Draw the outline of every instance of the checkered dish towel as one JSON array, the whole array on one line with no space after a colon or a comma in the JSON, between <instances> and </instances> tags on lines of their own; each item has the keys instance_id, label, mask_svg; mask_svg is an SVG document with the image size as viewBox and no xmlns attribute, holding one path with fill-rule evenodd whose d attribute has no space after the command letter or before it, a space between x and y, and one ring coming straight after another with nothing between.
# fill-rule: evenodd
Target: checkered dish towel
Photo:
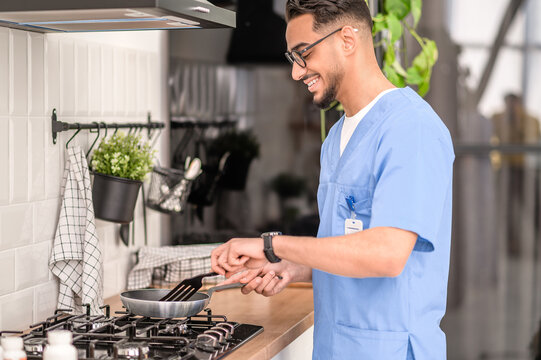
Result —
<instances>
[{"instance_id":1,"label":"checkered dish towel","mask_svg":"<svg viewBox=\"0 0 541 360\"><path fill-rule=\"evenodd\" d=\"M80 147L72 147L68 149L68 158L66 165L63 181L64 194L59 219L49 264L50 269L60 279L60 288L57 308L68 308L73 309L75 313L83 313L82 304L91 304L91 314L103 314L99 307L103 305L103 291L102 258L95 226L90 177L85 154Z\"/></svg>"},{"instance_id":2,"label":"checkered dish towel","mask_svg":"<svg viewBox=\"0 0 541 360\"><path fill-rule=\"evenodd\" d=\"M188 278L212 271L211 270L210 252L215 248L221 244L208 244L203 245L188 245L156 247L142 247L138 253L138 262L131 270L128 277L128 290L133 290L148 287L153 283L153 275L163 282L153 285L163 285L170 283L179 282L186 278ZM225 279L221 276L206 278L207 283L223 281Z\"/></svg>"}]
</instances>

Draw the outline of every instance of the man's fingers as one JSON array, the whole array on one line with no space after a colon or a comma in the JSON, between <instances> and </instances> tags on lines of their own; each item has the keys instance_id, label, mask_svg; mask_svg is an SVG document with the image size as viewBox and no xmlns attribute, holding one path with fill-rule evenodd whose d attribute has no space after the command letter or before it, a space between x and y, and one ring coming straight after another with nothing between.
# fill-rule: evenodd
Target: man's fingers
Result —
<instances>
[{"instance_id":1,"label":"man's fingers","mask_svg":"<svg viewBox=\"0 0 541 360\"><path fill-rule=\"evenodd\" d=\"M275 276L267 285L263 290L261 294L268 297L268 296L272 296L278 293L284 289L288 282L287 280L282 278L279 276Z\"/></svg>"},{"instance_id":2,"label":"man's fingers","mask_svg":"<svg viewBox=\"0 0 541 360\"><path fill-rule=\"evenodd\" d=\"M255 290L256 292L261 294L266 287L272 280L274 277L275 279L275 273L272 271L270 271L264 276Z\"/></svg>"},{"instance_id":3,"label":"man's fingers","mask_svg":"<svg viewBox=\"0 0 541 360\"><path fill-rule=\"evenodd\" d=\"M242 288L241 287L241 292L244 294L248 294L256 288L261 282L262 278L260 277L255 277L254 279L249 282Z\"/></svg>"}]
</instances>

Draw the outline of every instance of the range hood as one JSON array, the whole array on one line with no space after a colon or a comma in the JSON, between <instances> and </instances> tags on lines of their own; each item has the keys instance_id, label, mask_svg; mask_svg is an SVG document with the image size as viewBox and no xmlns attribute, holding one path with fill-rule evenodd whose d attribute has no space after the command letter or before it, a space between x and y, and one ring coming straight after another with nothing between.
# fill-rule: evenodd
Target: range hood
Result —
<instances>
[{"instance_id":1,"label":"range hood","mask_svg":"<svg viewBox=\"0 0 541 360\"><path fill-rule=\"evenodd\" d=\"M235 28L236 17L234 12L229 10L218 7L205 0L8 0L0 0L0 26L4 26L38 32L74 32L107 31L171 29L217 28Z\"/></svg>"}]
</instances>

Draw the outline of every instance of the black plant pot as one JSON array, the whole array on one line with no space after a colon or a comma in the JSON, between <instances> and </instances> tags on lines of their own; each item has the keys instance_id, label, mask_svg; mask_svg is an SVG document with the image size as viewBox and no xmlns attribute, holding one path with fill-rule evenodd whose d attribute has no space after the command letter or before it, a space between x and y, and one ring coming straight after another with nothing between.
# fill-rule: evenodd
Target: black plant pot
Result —
<instances>
[{"instance_id":1,"label":"black plant pot","mask_svg":"<svg viewBox=\"0 0 541 360\"><path fill-rule=\"evenodd\" d=\"M126 224L133 220L135 206L142 181L134 180L98 173L94 173L94 179L92 193L95 217L100 219L118 223Z\"/></svg>"},{"instance_id":2,"label":"black plant pot","mask_svg":"<svg viewBox=\"0 0 541 360\"><path fill-rule=\"evenodd\" d=\"M233 190L244 190L246 185L247 178L250 165L252 161L252 158L248 158L237 156L233 154L229 157L224 170L224 173L221 179L220 184L223 188Z\"/></svg>"}]
</instances>

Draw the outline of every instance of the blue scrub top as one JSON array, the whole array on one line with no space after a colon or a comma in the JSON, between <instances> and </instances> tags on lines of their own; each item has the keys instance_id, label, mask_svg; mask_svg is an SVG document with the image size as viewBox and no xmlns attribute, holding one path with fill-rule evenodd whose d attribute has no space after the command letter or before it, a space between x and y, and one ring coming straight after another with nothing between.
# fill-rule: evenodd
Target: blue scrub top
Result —
<instances>
[{"instance_id":1,"label":"blue scrub top","mask_svg":"<svg viewBox=\"0 0 541 360\"><path fill-rule=\"evenodd\" d=\"M344 151L340 157L340 140L343 118L333 126L322 147L320 182L318 193L318 203L320 218L318 237L344 235L344 221L351 215L345 198L354 196L356 218L363 221L365 229L377 227L394 227L414 232L418 237L413 251L401 275L393 278L348 278L313 269L315 319L313 359L329 360L334 359L392 360L421 359L446 359L446 339L439 325L445 312L450 253L453 146L449 132L441 120L428 104L409 87L386 93L360 122Z\"/></svg>"}]
</instances>

